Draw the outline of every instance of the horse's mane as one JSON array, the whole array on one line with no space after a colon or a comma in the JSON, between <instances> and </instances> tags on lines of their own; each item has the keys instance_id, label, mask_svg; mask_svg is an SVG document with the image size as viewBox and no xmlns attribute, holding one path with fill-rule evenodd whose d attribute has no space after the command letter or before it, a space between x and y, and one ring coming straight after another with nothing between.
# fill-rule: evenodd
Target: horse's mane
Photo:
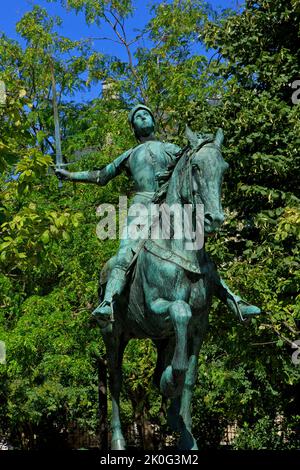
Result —
<instances>
[{"instance_id":1,"label":"horse's mane","mask_svg":"<svg viewBox=\"0 0 300 470\"><path fill-rule=\"evenodd\" d=\"M177 152L177 153L172 161L168 166L166 170L158 181L159 181L159 188L155 194L153 200L154 203L160 203L164 201L166 197L170 181L172 176L175 169L182 177L188 166L187 163L189 162L191 154L194 153L194 148L190 143ZM197 133L198 141L198 148L214 140L213 134Z\"/></svg>"},{"instance_id":2,"label":"horse's mane","mask_svg":"<svg viewBox=\"0 0 300 470\"><path fill-rule=\"evenodd\" d=\"M183 166L183 162L187 154L191 149L191 145L187 145L176 153L175 157L162 175L158 180L159 184L159 188L156 192L153 199L153 203L159 203L164 201L166 197L170 181L172 176L175 169L178 170Z\"/></svg>"}]
</instances>

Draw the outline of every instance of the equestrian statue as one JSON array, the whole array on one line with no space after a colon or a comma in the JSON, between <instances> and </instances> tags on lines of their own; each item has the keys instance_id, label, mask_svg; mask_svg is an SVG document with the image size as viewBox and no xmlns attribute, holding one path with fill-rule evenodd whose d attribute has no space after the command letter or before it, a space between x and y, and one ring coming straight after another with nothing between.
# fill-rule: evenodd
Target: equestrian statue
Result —
<instances>
[{"instance_id":1,"label":"equestrian statue","mask_svg":"<svg viewBox=\"0 0 300 470\"><path fill-rule=\"evenodd\" d=\"M208 314L213 295L223 301L232 313L242 321L262 312L259 308L250 304L232 292L220 277L213 262L205 251L205 244L191 244L190 234L202 230L204 239L219 229L225 219L221 202L221 188L223 175L228 167L222 156L223 131L219 129L215 135L194 133L187 127L186 134L189 144L182 149L175 144L158 141L155 136L155 119L151 110L143 104L138 104L129 112L129 121L138 142L137 146L125 152L102 169L94 171L71 172L58 168L56 172L58 178L78 182L93 183L103 186L123 171L130 174L134 182L136 191L132 204L141 205L146 209L155 203L160 206L159 216L149 222L139 237L122 236L118 252L105 265L100 276L102 296L100 304L92 311L99 324L106 347L112 405L111 427L112 431L111 450L124 450L126 445L121 426L119 401L122 376L122 359L125 348L131 338L151 338L157 349L157 361L153 380L164 396L169 399L168 420L170 427L180 435L178 446L183 450L198 450L197 443L192 433L191 403L194 384L196 380L199 351L208 326ZM166 207L191 207L191 217L184 217L178 221L166 216ZM190 230L182 229L182 236L173 236L177 225L187 221ZM124 229L127 235L136 219L129 212ZM196 212L198 206L203 207L203 216L200 224ZM148 236L154 227L159 235L154 238ZM166 225L170 236L164 236Z\"/></svg>"}]
</instances>

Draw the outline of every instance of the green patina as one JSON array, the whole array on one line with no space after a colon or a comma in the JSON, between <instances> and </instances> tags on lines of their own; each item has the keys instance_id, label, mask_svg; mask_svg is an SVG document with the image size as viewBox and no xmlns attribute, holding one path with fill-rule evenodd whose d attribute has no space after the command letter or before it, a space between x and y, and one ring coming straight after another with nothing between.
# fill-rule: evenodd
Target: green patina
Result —
<instances>
[{"instance_id":1,"label":"green patina","mask_svg":"<svg viewBox=\"0 0 300 470\"><path fill-rule=\"evenodd\" d=\"M192 434L191 403L193 387L196 379L198 355L207 328L209 306L214 295L227 305L233 313L242 319L261 312L258 308L249 304L231 292L224 281L220 279L215 266L205 251L205 244L199 249L186 249L186 238L161 238L157 240L142 240L122 239L117 253L104 267L101 278L104 295L99 306L93 312L101 328L103 337L106 344L113 410L112 417L112 449L125 449L125 442L121 429L119 409L122 357L126 345L131 338L151 338L157 347L158 355L154 381L160 387L161 393L170 399L168 416L171 428L180 433L180 449L197 449L197 444ZM139 103L129 114L129 120L139 144L125 153L101 170L71 173L59 168L56 172L59 177L79 182L88 182L104 185L124 170L130 173L135 183L136 194L132 203L142 202L146 207L155 200L168 206L190 204L194 209L198 203L204 206L204 235L211 234L222 225L224 218L221 201L221 189L223 174L228 166L221 154L223 132L219 129L215 136L194 133L187 127L186 136L190 144L182 150L176 145L158 141L154 136L155 121L151 109ZM128 216L126 229L133 223L133 218ZM162 224L160 217L156 223Z\"/></svg>"}]
</instances>

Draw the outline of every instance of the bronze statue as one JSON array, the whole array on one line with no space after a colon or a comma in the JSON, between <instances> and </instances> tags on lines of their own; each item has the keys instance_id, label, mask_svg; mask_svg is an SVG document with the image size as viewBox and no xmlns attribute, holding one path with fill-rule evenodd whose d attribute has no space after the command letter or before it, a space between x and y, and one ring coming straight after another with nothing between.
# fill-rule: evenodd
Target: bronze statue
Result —
<instances>
[{"instance_id":1,"label":"bronze statue","mask_svg":"<svg viewBox=\"0 0 300 470\"><path fill-rule=\"evenodd\" d=\"M152 198L159 187L159 181L163 178L169 167L173 166L181 149L176 145L158 141L154 134L155 121L151 110L143 104L138 104L129 112L129 121L133 128L136 137L139 142L138 146L125 152L111 163L101 170L96 171L70 172L57 168L56 173L58 177L76 182L94 183L103 186L125 169L130 172L135 184L136 194L133 203L142 203L146 206L152 202ZM114 258L114 268L107 283L105 295L102 303L92 312L103 323L110 320L112 312L111 305L114 295L120 295L126 284L126 272L133 256L133 252L139 240L122 239L118 252ZM217 295L221 300L226 302L231 311L238 315L241 313L241 318L261 313L259 308L249 304L231 292L226 284L216 273ZM219 220L212 221L213 225L223 221L223 213L218 213ZM133 221L127 220L127 227Z\"/></svg>"},{"instance_id":2,"label":"bronze statue","mask_svg":"<svg viewBox=\"0 0 300 470\"><path fill-rule=\"evenodd\" d=\"M102 272L102 284L106 285L104 297L93 313L99 323L106 346L112 399L112 449L125 449L125 442L121 428L119 410L122 358L126 345L131 338L151 338L157 348L158 354L154 380L162 394L171 399L168 411L168 421L172 429L180 433L179 448L184 449L197 449L197 444L193 435L190 409L193 389L197 374L197 364L199 352L208 325L208 313L213 294L225 302L232 312L242 319L261 313L259 308L249 304L231 292L219 276L213 262L209 259L204 246L196 250L186 250L186 239L162 238L155 240L151 239L133 240L129 238L121 240L119 251L106 265ZM57 177L79 182L88 182L104 185L126 168L130 172L135 183L136 194L132 203L141 202L147 207L155 200L170 206L174 204L183 205L188 202L193 209L200 203L204 206L204 231L206 236L220 227L224 220L221 202L221 187L223 174L228 166L221 154L223 132L219 129L215 136L196 134L187 129L189 144L184 150L173 144L156 141L154 134L155 121L151 109L140 103L130 111L129 119L140 145L127 151L102 170L71 173L61 169L56 170ZM130 227L132 220L128 217L126 226ZM155 223L162 225L162 219L158 218Z\"/></svg>"}]
</instances>

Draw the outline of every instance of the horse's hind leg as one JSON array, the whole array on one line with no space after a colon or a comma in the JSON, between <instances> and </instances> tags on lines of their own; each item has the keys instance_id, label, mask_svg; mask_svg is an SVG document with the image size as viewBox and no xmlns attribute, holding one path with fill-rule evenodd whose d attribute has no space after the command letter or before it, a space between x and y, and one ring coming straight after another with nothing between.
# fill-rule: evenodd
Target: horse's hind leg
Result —
<instances>
[{"instance_id":1,"label":"horse's hind leg","mask_svg":"<svg viewBox=\"0 0 300 470\"><path fill-rule=\"evenodd\" d=\"M122 363L123 355L126 345L127 344L118 337L111 336L110 339L106 338L106 344L109 379L110 390L111 394L112 408L111 429L112 433L111 446L111 450L125 450L126 443L122 433L120 417L120 405L119 401L122 382Z\"/></svg>"}]
</instances>

